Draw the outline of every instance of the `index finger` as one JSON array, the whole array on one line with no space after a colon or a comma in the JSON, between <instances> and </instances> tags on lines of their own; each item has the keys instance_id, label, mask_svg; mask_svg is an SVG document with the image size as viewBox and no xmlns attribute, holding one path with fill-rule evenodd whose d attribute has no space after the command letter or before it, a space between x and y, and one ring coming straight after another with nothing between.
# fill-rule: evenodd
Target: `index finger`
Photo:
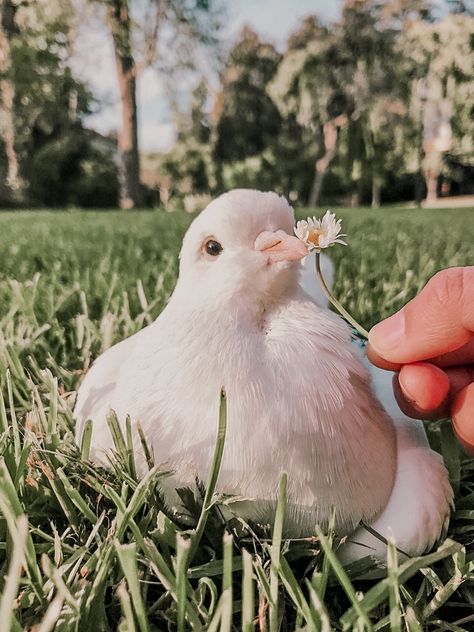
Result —
<instances>
[{"instance_id":1,"label":"index finger","mask_svg":"<svg viewBox=\"0 0 474 632\"><path fill-rule=\"evenodd\" d=\"M449 268L438 273L431 279L419 294L394 315L374 326L369 333L369 343L374 359L379 358L391 364L390 368L396 365L419 361L442 355L457 350L469 341L474 331L474 265L469 267Z\"/></svg>"}]
</instances>

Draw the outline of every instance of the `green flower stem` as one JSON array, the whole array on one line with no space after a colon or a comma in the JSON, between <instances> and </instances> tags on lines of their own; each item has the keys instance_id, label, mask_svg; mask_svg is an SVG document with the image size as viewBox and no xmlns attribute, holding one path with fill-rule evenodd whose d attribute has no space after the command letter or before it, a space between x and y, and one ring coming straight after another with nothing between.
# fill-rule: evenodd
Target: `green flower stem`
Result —
<instances>
[{"instance_id":1,"label":"green flower stem","mask_svg":"<svg viewBox=\"0 0 474 632\"><path fill-rule=\"evenodd\" d=\"M326 296L332 305L336 308L343 318L359 332L359 334L367 340L369 335L367 330L366 330L352 317L332 294L325 282L321 271L320 262L320 252L316 251L315 256L316 275Z\"/></svg>"}]
</instances>

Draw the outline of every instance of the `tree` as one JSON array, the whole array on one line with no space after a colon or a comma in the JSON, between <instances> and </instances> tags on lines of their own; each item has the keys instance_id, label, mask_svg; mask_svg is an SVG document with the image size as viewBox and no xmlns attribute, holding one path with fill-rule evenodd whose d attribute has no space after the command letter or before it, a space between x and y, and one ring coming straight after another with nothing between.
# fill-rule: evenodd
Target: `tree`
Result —
<instances>
[{"instance_id":1,"label":"tree","mask_svg":"<svg viewBox=\"0 0 474 632\"><path fill-rule=\"evenodd\" d=\"M472 69L474 65L474 48L472 37L474 30L474 18L452 14L437 22L414 22L406 24L401 45L406 52L406 62L411 68L411 72L414 79L412 97L415 103L420 129L418 144L419 162L425 177L428 203L437 198L438 179L441 173L447 170L445 157L449 156L461 163L474 165L474 127L472 113L473 88L472 83Z\"/></svg>"},{"instance_id":2,"label":"tree","mask_svg":"<svg viewBox=\"0 0 474 632\"><path fill-rule=\"evenodd\" d=\"M340 48L347 53L347 62L350 73L346 86L352 100L353 108L349 123L352 133L348 138L352 141L348 149L348 170L352 186L353 205L358 205L361 191L364 180L371 180L371 205L375 208L380 206L382 188L388 171L394 168L394 149L400 145L396 138L396 131L403 123L403 119L407 114L406 102L408 77L401 72L400 57L396 44L400 26L408 14L413 20L415 11L425 11L424 3L403 0L381 3L376 0L354 0L345 2L340 27Z\"/></svg>"},{"instance_id":3,"label":"tree","mask_svg":"<svg viewBox=\"0 0 474 632\"><path fill-rule=\"evenodd\" d=\"M203 44L215 43L212 33L218 25L218 11L211 10L208 1L198 0L194 3L187 0L98 0L105 4L113 41L122 112L122 126L119 133L119 146L121 169L121 190L120 203L122 208L130 208L140 206L143 200L140 178L139 152L137 126L136 82L139 71L148 66L153 66L164 76L175 72L178 67L189 67L195 66L199 58L196 48Z\"/></svg>"},{"instance_id":4,"label":"tree","mask_svg":"<svg viewBox=\"0 0 474 632\"><path fill-rule=\"evenodd\" d=\"M216 129L216 139L214 153L217 159L222 162L239 161L258 154L271 144L272 139L278 134L281 121L278 110L266 91L267 86L274 76L281 56L271 44L261 41L258 35L247 26L242 31L236 43L229 52L221 78L221 87L214 113L214 121Z\"/></svg>"},{"instance_id":5,"label":"tree","mask_svg":"<svg viewBox=\"0 0 474 632\"><path fill-rule=\"evenodd\" d=\"M83 128L82 119L89 111L91 96L85 87L75 79L70 67L70 55L74 12L71 3L66 0L60 3L55 0L26 0L14 3L4 0L1 6L4 20L1 33L5 34L5 24L10 35L6 46L1 47L2 61L8 63L8 72L2 76L3 97L1 101L2 133L0 140L0 169L2 180L9 182L8 196L3 192L3 202L55 205L76 204L116 205L117 201L116 188L116 167L114 161L114 144Z\"/></svg>"},{"instance_id":6,"label":"tree","mask_svg":"<svg viewBox=\"0 0 474 632\"><path fill-rule=\"evenodd\" d=\"M201 77L192 91L191 98L190 110L178 113L176 117L177 139L173 148L165 155L148 155L145 159L148 166L146 173L150 174L160 192L160 202L166 207L173 206L172 197L187 206L194 197L198 204L207 202L211 190L215 189L215 162L212 155L211 128L209 117L210 94L206 81Z\"/></svg>"},{"instance_id":7,"label":"tree","mask_svg":"<svg viewBox=\"0 0 474 632\"><path fill-rule=\"evenodd\" d=\"M315 17L308 17L291 37L275 78L270 87L270 92L284 118L292 113L313 140L314 176L309 201L312 206L318 204L326 177L332 168L344 180L351 193L351 203L357 206L361 193L370 185L372 204L375 208L380 205L382 188L391 171L399 171L402 148L401 137L411 132L405 121L408 117L411 76L403 61L405 53L397 47L401 30L405 24L430 18L429 3L424 0L393 0L387 3L376 0L345 0L341 22L328 28L319 24Z\"/></svg>"},{"instance_id":8,"label":"tree","mask_svg":"<svg viewBox=\"0 0 474 632\"><path fill-rule=\"evenodd\" d=\"M310 17L304 21L299 31L291 36L288 49L279 65L276 75L269 87L269 92L284 118L293 116L312 138L315 171L308 203L313 206L318 204L324 180L337 151L341 128L346 126L353 110L353 101L346 88L349 78L347 71L348 63L347 52L341 49L336 30L327 28L319 24L315 17Z\"/></svg>"},{"instance_id":9,"label":"tree","mask_svg":"<svg viewBox=\"0 0 474 632\"><path fill-rule=\"evenodd\" d=\"M19 31L15 20L17 7L11 0L0 0L0 138L3 143L6 158L7 170L5 181L6 185L5 197L11 199L17 197L21 192L22 187L19 164L15 143L14 105L15 97L15 89L12 74L12 42Z\"/></svg>"},{"instance_id":10,"label":"tree","mask_svg":"<svg viewBox=\"0 0 474 632\"><path fill-rule=\"evenodd\" d=\"M117 73L121 102L122 124L119 135L120 175L120 208L128 209L141 206L143 201L140 179L140 168L138 142L137 107L136 96L136 67L132 47L131 22L129 11L128 0L108 0L108 18L113 40Z\"/></svg>"}]
</instances>

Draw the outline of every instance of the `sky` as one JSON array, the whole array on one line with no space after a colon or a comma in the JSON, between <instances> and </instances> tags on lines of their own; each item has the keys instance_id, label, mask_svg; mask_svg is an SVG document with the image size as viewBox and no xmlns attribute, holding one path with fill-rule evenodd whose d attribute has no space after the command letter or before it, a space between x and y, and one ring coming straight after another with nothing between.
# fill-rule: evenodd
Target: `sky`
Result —
<instances>
[{"instance_id":1,"label":"sky","mask_svg":"<svg viewBox=\"0 0 474 632\"><path fill-rule=\"evenodd\" d=\"M76 45L76 53L73 61L76 74L88 84L100 103L100 109L86 120L87 126L105 134L118 130L120 123L120 106L113 50L109 34L102 19L85 19L77 34ZM248 24L264 38L274 43L281 51L289 34L304 17L311 13L315 13L324 21L334 21L339 17L342 0L232 0L227 11L228 18L224 30L225 39L231 44L244 25ZM139 118L139 138L141 150L146 152L167 151L173 146L175 135L175 124L166 93L166 89L154 69L147 69L138 78L137 95Z\"/></svg>"}]
</instances>

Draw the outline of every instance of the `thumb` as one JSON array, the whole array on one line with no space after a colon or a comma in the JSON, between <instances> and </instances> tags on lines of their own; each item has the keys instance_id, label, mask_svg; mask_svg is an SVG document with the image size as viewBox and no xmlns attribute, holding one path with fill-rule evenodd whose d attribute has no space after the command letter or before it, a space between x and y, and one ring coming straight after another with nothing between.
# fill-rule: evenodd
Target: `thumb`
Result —
<instances>
[{"instance_id":1,"label":"thumb","mask_svg":"<svg viewBox=\"0 0 474 632\"><path fill-rule=\"evenodd\" d=\"M469 341L474 331L474 266L446 269L436 274L416 297L408 303L397 313L373 327L369 334L369 344L375 355L394 363L408 363L428 359L457 349Z\"/></svg>"}]
</instances>

